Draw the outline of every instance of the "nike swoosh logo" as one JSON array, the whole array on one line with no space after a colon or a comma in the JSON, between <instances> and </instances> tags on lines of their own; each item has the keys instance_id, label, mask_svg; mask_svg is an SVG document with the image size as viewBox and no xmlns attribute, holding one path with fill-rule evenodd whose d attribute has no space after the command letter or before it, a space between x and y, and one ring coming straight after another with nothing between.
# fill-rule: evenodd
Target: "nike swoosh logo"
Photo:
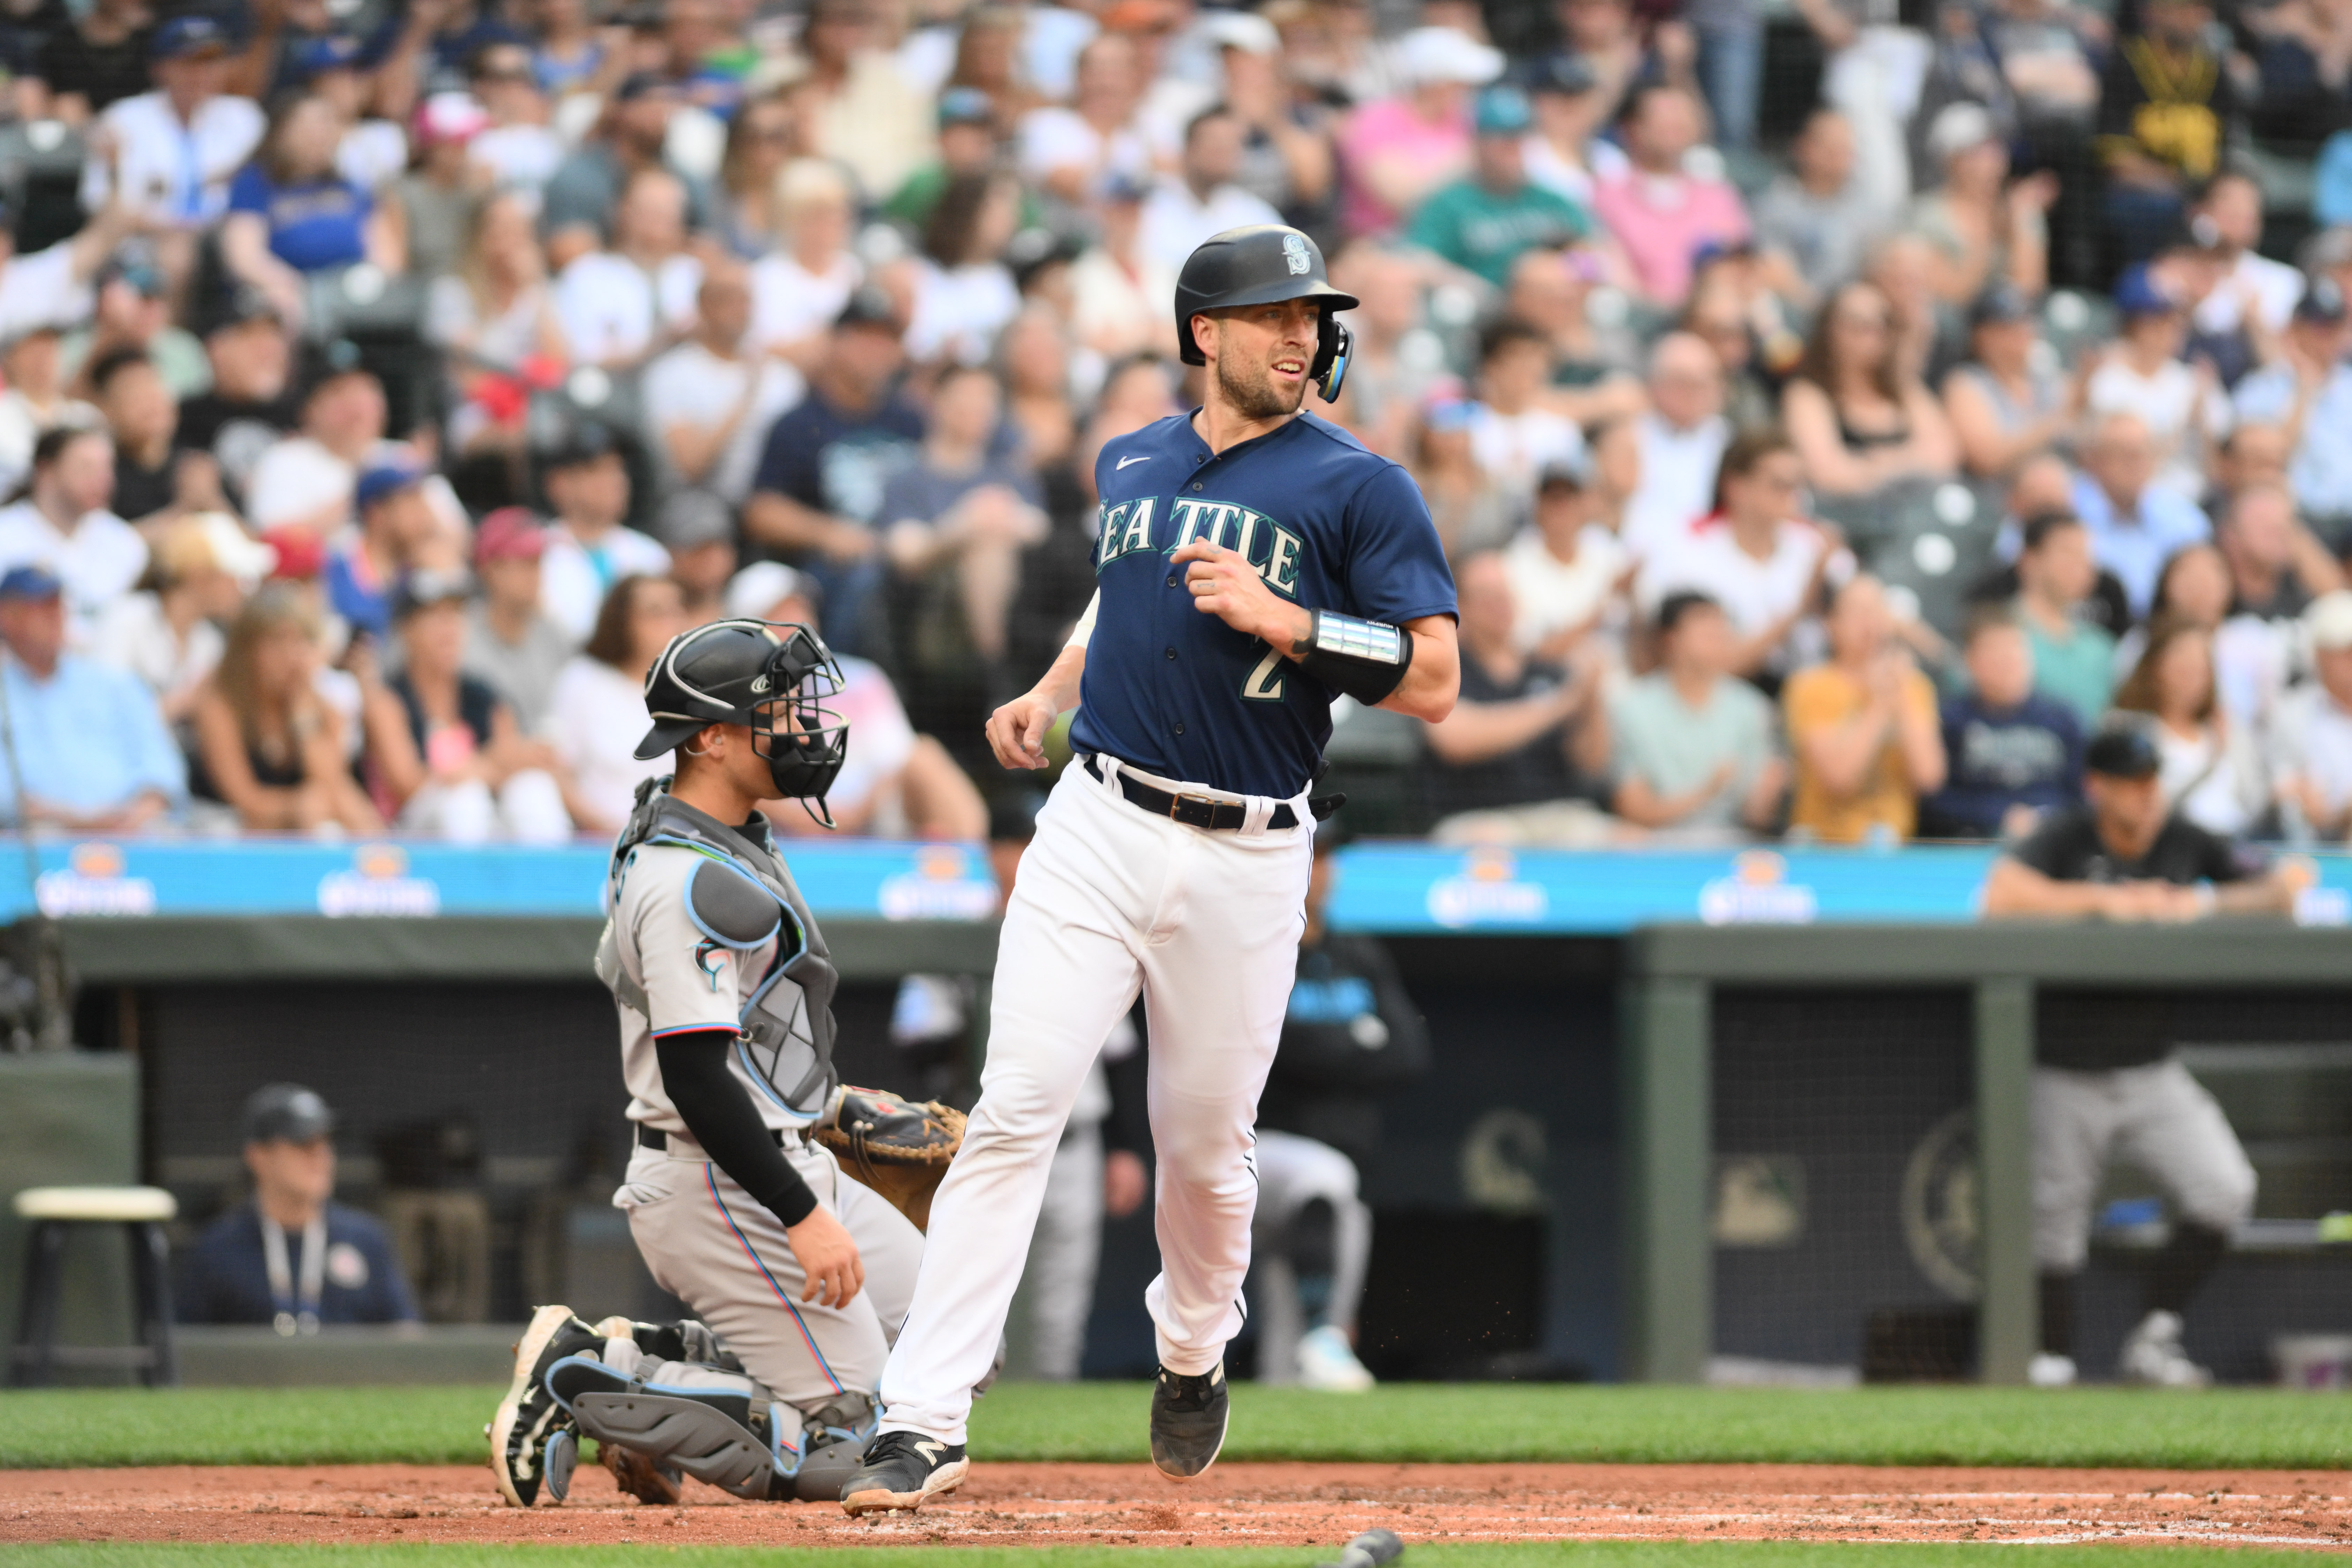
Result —
<instances>
[{"instance_id":1,"label":"nike swoosh logo","mask_svg":"<svg viewBox=\"0 0 2352 1568\"><path fill-rule=\"evenodd\" d=\"M1150 460L1149 456L1139 457L1131 456L1123 458L1118 461L1115 467L1115 471L1122 470L1129 465Z\"/></svg>"}]
</instances>

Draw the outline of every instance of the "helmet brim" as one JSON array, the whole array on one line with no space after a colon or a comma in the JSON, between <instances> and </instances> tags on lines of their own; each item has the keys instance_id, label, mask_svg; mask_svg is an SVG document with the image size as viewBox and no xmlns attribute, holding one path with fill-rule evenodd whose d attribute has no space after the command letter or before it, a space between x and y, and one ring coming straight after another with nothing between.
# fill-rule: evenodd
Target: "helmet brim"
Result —
<instances>
[{"instance_id":1,"label":"helmet brim","mask_svg":"<svg viewBox=\"0 0 2352 1568\"><path fill-rule=\"evenodd\" d=\"M726 722L726 720L701 720L688 718L666 718L656 721L637 745L633 754L637 761L650 761L672 752L711 724Z\"/></svg>"},{"instance_id":2,"label":"helmet brim","mask_svg":"<svg viewBox=\"0 0 2352 1568\"><path fill-rule=\"evenodd\" d=\"M1185 331L1180 335L1180 358L1184 363L1198 365L1206 362L1191 336L1189 322L1193 315L1302 299L1314 299L1330 313L1357 309L1361 300L1323 281L1288 279L1219 299L1192 307L1184 317Z\"/></svg>"}]
</instances>

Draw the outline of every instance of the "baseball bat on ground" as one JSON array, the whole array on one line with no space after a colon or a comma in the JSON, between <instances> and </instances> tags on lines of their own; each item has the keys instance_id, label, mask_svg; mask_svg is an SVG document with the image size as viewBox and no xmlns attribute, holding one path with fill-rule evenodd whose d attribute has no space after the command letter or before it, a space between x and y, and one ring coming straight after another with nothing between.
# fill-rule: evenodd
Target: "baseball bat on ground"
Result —
<instances>
[{"instance_id":1,"label":"baseball bat on ground","mask_svg":"<svg viewBox=\"0 0 2352 1568\"><path fill-rule=\"evenodd\" d=\"M1316 1568L1383 1568L1400 1556L1404 1545L1396 1533L1384 1528L1376 1528L1351 1538L1335 1563L1318 1564Z\"/></svg>"}]
</instances>

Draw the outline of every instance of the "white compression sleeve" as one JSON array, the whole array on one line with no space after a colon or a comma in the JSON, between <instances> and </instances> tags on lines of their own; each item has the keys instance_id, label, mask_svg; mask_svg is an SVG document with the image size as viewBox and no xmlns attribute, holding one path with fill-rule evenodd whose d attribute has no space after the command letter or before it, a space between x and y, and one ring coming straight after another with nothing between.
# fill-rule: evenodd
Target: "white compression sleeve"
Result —
<instances>
[{"instance_id":1,"label":"white compression sleeve","mask_svg":"<svg viewBox=\"0 0 2352 1568\"><path fill-rule=\"evenodd\" d=\"M1066 642L1065 647L1085 647L1089 646L1092 632L1096 626L1099 605L1099 589L1090 599L1086 609L1076 624L1070 636Z\"/></svg>"}]
</instances>

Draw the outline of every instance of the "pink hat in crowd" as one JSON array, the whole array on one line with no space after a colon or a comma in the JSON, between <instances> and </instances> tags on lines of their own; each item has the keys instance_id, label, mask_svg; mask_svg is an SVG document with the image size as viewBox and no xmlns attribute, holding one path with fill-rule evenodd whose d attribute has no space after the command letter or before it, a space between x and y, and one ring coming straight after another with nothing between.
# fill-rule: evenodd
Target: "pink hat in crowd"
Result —
<instances>
[{"instance_id":1,"label":"pink hat in crowd","mask_svg":"<svg viewBox=\"0 0 2352 1568\"><path fill-rule=\"evenodd\" d=\"M414 132L419 142L427 144L467 142L489 126L488 112L467 93L444 91L426 97L415 110Z\"/></svg>"},{"instance_id":2,"label":"pink hat in crowd","mask_svg":"<svg viewBox=\"0 0 2352 1568\"><path fill-rule=\"evenodd\" d=\"M536 515L524 507L511 506L495 510L483 518L476 531L473 554L477 566L495 561L540 559L546 545L546 530Z\"/></svg>"}]
</instances>

